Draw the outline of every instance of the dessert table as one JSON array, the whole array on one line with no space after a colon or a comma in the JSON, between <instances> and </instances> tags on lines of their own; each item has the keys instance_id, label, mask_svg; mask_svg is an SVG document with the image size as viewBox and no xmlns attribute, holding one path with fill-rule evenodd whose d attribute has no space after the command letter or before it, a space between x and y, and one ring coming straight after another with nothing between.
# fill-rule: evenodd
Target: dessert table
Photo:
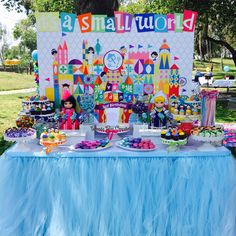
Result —
<instances>
[{"instance_id":1,"label":"dessert table","mask_svg":"<svg viewBox=\"0 0 236 236\"><path fill-rule=\"evenodd\" d=\"M100 235L104 236L109 235L189 235L196 236L203 235L236 236L236 162L227 149L222 147L207 151L199 150L200 144L195 144L190 140L188 144L176 152L167 152L165 147L158 139L154 139L159 149L152 152L130 152L114 146L106 150L97 152L75 152L65 147L57 148L47 156L38 144L32 141L28 146L15 145L4 153L0 159L0 235L20 235Z\"/></svg>"}]
</instances>

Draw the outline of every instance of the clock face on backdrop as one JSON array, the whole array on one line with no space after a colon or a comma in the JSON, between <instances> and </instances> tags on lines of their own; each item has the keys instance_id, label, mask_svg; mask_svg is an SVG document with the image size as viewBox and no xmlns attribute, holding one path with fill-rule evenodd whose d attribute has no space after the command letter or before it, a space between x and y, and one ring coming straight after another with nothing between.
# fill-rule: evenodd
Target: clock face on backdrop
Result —
<instances>
[{"instance_id":1,"label":"clock face on backdrop","mask_svg":"<svg viewBox=\"0 0 236 236\"><path fill-rule=\"evenodd\" d=\"M104 60L103 58L104 64L109 70L114 71L120 69L123 63L123 58L120 52L119 52L115 50L112 50L108 51L104 56Z\"/></svg>"}]
</instances>

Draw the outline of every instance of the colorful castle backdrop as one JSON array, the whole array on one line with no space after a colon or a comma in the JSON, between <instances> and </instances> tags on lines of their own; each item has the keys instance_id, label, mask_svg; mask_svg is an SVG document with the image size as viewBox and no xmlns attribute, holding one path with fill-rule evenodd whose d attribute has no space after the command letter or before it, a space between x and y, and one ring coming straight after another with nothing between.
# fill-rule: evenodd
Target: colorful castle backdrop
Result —
<instances>
[{"instance_id":1,"label":"colorful castle backdrop","mask_svg":"<svg viewBox=\"0 0 236 236\"><path fill-rule=\"evenodd\" d=\"M179 58L175 55L171 55L171 49L168 43L165 39L159 49L147 50L141 45L131 45L127 48L121 44L119 48L112 49L109 51L103 51L103 46L99 38L94 45L87 40L83 40L81 47L82 55L78 55L79 59L69 58L69 47L66 40L60 44L53 55L53 63L52 68L54 87L46 87L46 96L55 101L56 107L60 107L61 97L64 89L69 89L77 100L84 96L94 96L95 106L95 110L98 114L100 123L106 122L105 110L108 106L120 107L120 121L127 124L129 115L125 115L125 111L130 113L131 104L141 97L145 97L148 102L157 91L161 91L167 96L169 100L174 100L178 99L179 93L180 69L176 62Z\"/></svg>"}]
</instances>

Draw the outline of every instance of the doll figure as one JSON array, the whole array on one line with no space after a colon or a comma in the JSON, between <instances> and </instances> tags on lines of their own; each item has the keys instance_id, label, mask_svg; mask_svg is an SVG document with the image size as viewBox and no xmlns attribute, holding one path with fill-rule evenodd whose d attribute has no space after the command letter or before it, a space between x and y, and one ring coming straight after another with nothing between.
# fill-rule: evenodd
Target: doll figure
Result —
<instances>
[{"instance_id":1,"label":"doll figure","mask_svg":"<svg viewBox=\"0 0 236 236\"><path fill-rule=\"evenodd\" d=\"M185 114L184 110L184 106L182 104L180 107L179 115L184 115Z\"/></svg>"},{"instance_id":2,"label":"doll figure","mask_svg":"<svg viewBox=\"0 0 236 236\"><path fill-rule=\"evenodd\" d=\"M186 115L192 115L192 112L190 106L188 104L186 111Z\"/></svg>"},{"instance_id":3,"label":"doll figure","mask_svg":"<svg viewBox=\"0 0 236 236\"><path fill-rule=\"evenodd\" d=\"M168 112L165 108L164 106L166 101L165 95L159 92L153 99L152 102L154 102L154 109L152 110L150 114L152 118L153 126L156 127L162 127L167 125Z\"/></svg>"},{"instance_id":4,"label":"doll figure","mask_svg":"<svg viewBox=\"0 0 236 236\"><path fill-rule=\"evenodd\" d=\"M62 121L60 125L60 129L66 130L70 130L79 129L79 123L77 119L76 120L77 115L75 111L76 104L76 100L75 99L70 93L67 89L63 93L61 104L62 107L61 110Z\"/></svg>"},{"instance_id":5,"label":"doll figure","mask_svg":"<svg viewBox=\"0 0 236 236\"><path fill-rule=\"evenodd\" d=\"M44 103L42 106L42 110L41 108L42 111L46 111L46 105Z\"/></svg>"}]
</instances>

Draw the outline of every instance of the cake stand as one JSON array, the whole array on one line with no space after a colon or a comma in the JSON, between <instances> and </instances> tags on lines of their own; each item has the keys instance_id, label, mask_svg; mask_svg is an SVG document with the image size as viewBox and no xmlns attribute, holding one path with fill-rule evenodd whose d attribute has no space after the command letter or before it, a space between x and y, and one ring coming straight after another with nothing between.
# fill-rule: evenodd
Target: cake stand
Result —
<instances>
[{"instance_id":1,"label":"cake stand","mask_svg":"<svg viewBox=\"0 0 236 236\"><path fill-rule=\"evenodd\" d=\"M187 138L186 138L182 140L174 141L176 140L169 140L162 138L161 137L161 142L166 145L168 145L168 146L167 150L170 151L178 151L180 147L187 144Z\"/></svg>"},{"instance_id":2,"label":"cake stand","mask_svg":"<svg viewBox=\"0 0 236 236\"><path fill-rule=\"evenodd\" d=\"M16 142L19 146L20 144L20 150L23 151L29 151L31 149L29 145L27 145L28 143L36 138L36 133L33 133L35 134L25 137L16 137L18 138L9 137L4 134L4 139L9 142Z\"/></svg>"},{"instance_id":3,"label":"cake stand","mask_svg":"<svg viewBox=\"0 0 236 236\"><path fill-rule=\"evenodd\" d=\"M66 140L62 141L52 141L54 142L46 141L42 141L41 139L40 144L41 145L45 147L45 151L47 155L51 152L52 152L53 148L56 147L57 147L66 143Z\"/></svg>"},{"instance_id":4,"label":"cake stand","mask_svg":"<svg viewBox=\"0 0 236 236\"><path fill-rule=\"evenodd\" d=\"M197 149L203 151L215 150L217 145L221 144L224 138L224 134L222 133L223 134L216 137L205 137L197 135L193 135L191 136L194 141L197 141L202 143L202 145Z\"/></svg>"}]
</instances>

